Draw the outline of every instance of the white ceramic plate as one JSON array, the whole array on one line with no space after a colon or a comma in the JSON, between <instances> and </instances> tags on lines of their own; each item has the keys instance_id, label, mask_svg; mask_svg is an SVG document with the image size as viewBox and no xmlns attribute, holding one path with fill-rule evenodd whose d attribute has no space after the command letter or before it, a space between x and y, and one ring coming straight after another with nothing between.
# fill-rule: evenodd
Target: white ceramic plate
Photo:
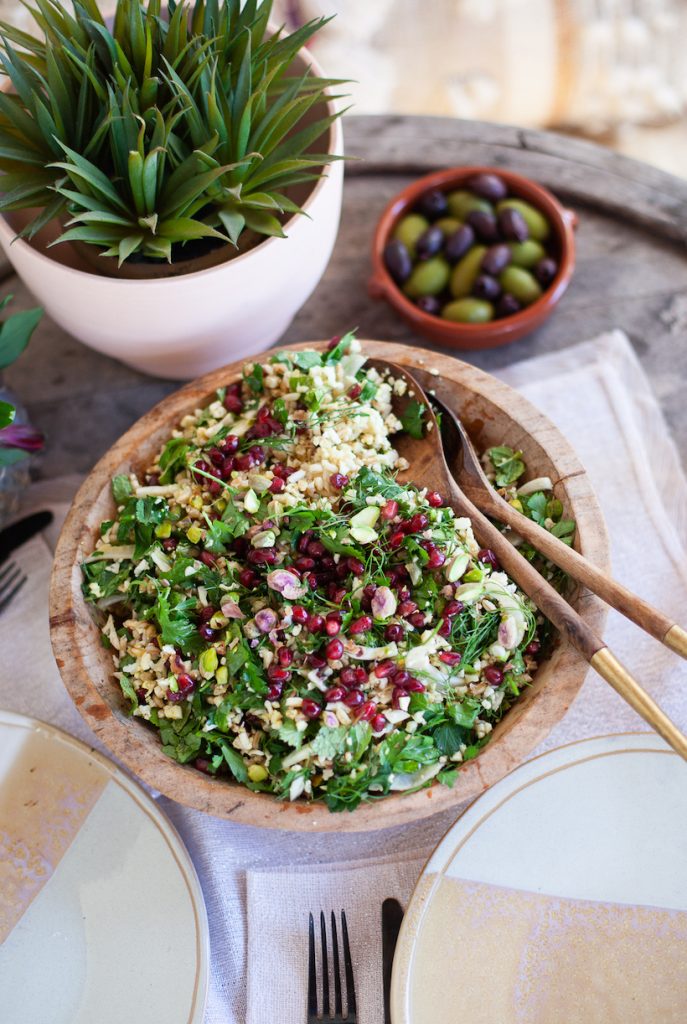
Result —
<instances>
[{"instance_id":1,"label":"white ceramic plate","mask_svg":"<svg viewBox=\"0 0 687 1024\"><path fill-rule=\"evenodd\" d=\"M507 980L504 950L521 925L519 900L486 887L495 886L524 892L523 902L562 906L587 901L581 913L594 913L597 901L617 920L628 920L636 913L628 908L640 905L651 908L649 932L660 915L683 940L687 937L687 917L674 911L687 911L687 765L655 735L620 735L578 742L550 752L521 766L473 803L442 840L424 870L406 914L397 947L392 984L393 1024L445 1024L484 1019L479 1011L485 992L504 982L499 1024L563 1024L547 1013L523 1012L522 966L527 956L521 953ZM653 1024L687 1020L687 971L681 954L679 987L682 994L660 1013L632 1017L634 1024ZM455 948L467 892L482 901L473 934L477 940ZM590 1024L608 1024L616 1019L607 1008L583 1017ZM608 961L606 990L623 977ZM594 968L577 982L586 989L595 983ZM453 992L452 1006L436 997L439 990ZM560 964L549 964L549 977L560 977ZM523 950L534 935L523 926ZM621 994L604 992L609 1007ZM495 916L489 903L494 893L499 901ZM481 928L490 939L481 949ZM538 978L547 965L537 962ZM614 954L601 948L601 960ZM644 965L650 970L649 951Z\"/></svg>"},{"instance_id":2,"label":"white ceramic plate","mask_svg":"<svg viewBox=\"0 0 687 1024\"><path fill-rule=\"evenodd\" d=\"M145 1020L146 1024L200 1024L203 1018L208 972L208 926L201 892L192 863L177 834L141 788L122 774L113 764L64 733L22 716L0 711L0 1020L25 1024L115 1024Z\"/></svg>"}]
</instances>

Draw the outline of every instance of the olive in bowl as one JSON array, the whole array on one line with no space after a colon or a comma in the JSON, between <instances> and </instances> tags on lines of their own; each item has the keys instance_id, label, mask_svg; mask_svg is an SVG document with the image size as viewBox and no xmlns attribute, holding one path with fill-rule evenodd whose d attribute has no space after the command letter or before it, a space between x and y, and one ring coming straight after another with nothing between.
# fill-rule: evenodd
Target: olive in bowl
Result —
<instances>
[{"instance_id":1,"label":"olive in bowl","mask_svg":"<svg viewBox=\"0 0 687 1024\"><path fill-rule=\"evenodd\" d=\"M577 218L545 188L513 172L489 167L463 167L441 171L416 180L389 203L376 228L373 244L373 273L368 287L373 298L384 298L421 333L435 341L454 348L473 349L495 347L524 336L542 324L555 308L572 276L575 260L574 226Z\"/></svg>"}]
</instances>

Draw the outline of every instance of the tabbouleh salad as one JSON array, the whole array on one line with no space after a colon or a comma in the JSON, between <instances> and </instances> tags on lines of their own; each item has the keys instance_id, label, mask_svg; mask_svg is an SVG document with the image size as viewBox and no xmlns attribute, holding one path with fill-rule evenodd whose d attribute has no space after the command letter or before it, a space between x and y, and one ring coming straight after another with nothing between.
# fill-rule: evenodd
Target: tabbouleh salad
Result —
<instances>
[{"instance_id":1,"label":"tabbouleh salad","mask_svg":"<svg viewBox=\"0 0 687 1024\"><path fill-rule=\"evenodd\" d=\"M547 626L530 601L501 570L492 551L479 549L468 519L456 517L438 493L396 482L395 474L405 467L390 439L399 431L422 432L422 405L409 401L402 424L392 412L392 395L407 386L367 368L357 340L349 335L334 341L326 352L291 351L245 366L242 380L219 390L210 405L186 415L140 480L134 473L112 480L117 516L101 525L101 538L82 566L84 595L97 609L104 643L112 652L116 678L133 714L159 730L164 753L205 773L231 778L253 790L288 799L324 800L331 811L355 808L359 802L440 782L452 786L462 763L476 756L498 721L532 679ZM525 468L519 453L501 446L487 453L487 467L495 485L522 511L569 540L575 528L547 493L547 479L516 489Z\"/></svg>"}]
</instances>

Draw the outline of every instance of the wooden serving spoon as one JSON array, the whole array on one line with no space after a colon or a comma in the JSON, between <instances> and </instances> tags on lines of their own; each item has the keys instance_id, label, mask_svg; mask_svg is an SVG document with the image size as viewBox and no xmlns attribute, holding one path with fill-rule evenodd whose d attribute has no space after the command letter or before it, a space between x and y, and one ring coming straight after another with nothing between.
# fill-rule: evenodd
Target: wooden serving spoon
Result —
<instances>
[{"instance_id":1,"label":"wooden serving spoon","mask_svg":"<svg viewBox=\"0 0 687 1024\"><path fill-rule=\"evenodd\" d=\"M409 468L399 474L399 479L440 493L458 515L470 518L475 536L480 545L493 551L503 568L566 639L641 717L679 754L687 761L687 739L612 653L605 643L473 503L452 477L445 459L439 428L427 396L412 375L402 366L374 358L368 364L385 376L406 381L407 389L403 395L393 394L393 410L400 420L411 401L420 401L426 406L423 437L417 440L406 433L396 435L394 441L396 449L409 464Z\"/></svg>"},{"instance_id":2,"label":"wooden serving spoon","mask_svg":"<svg viewBox=\"0 0 687 1024\"><path fill-rule=\"evenodd\" d=\"M529 542L543 555L573 578L667 647L687 660L687 632L667 616L624 587L548 531L513 508L491 485L484 472L478 455L459 417L437 396L431 393L433 378L426 370L413 369L413 376L425 390L433 407L441 412L440 432L445 456L448 466L465 495L486 515L511 528L521 537Z\"/></svg>"}]
</instances>

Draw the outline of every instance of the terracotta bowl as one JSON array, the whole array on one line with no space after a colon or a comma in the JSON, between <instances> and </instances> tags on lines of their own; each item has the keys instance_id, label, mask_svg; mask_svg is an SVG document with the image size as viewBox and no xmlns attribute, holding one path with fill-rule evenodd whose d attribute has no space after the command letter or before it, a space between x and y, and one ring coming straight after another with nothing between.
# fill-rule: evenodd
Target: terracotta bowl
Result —
<instances>
[{"instance_id":1,"label":"terracotta bowl","mask_svg":"<svg viewBox=\"0 0 687 1024\"><path fill-rule=\"evenodd\" d=\"M527 178L499 167L467 166L447 169L419 178L393 198L384 210L375 230L372 247L372 274L368 287L371 297L385 300L421 334L446 347L467 350L494 348L512 342L532 332L550 316L567 288L575 268L575 249L574 230L577 220L575 213L563 207L551 192ZM479 173L496 174L507 183L510 195L525 200L544 214L550 222L553 235L553 250L559 262L558 273L539 299L516 314L484 324L465 324L448 321L421 311L401 290L387 271L383 258L384 249L399 221L414 208L422 195L435 187L446 192L462 187L468 179Z\"/></svg>"},{"instance_id":2,"label":"terracotta bowl","mask_svg":"<svg viewBox=\"0 0 687 1024\"><path fill-rule=\"evenodd\" d=\"M384 828L424 818L473 798L523 761L565 713L586 677L588 666L575 651L561 643L539 669L533 683L495 729L492 740L476 760L465 764L453 789L439 785L412 795L397 794L347 813L332 814L322 805L279 802L269 795L255 793L226 780L213 779L188 766L180 765L163 754L158 733L139 719L129 718L113 669L110 653L101 645L99 631L82 596L80 562L92 551L101 521L115 514L109 482L114 474L144 470L182 417L206 403L215 389L239 377L240 362L198 379L165 399L136 423L100 460L80 488L66 520L57 547L51 584L50 619L54 654L68 692L85 720L112 754L148 785L187 806L248 824L302 831L360 831ZM531 476L548 475L555 481L555 493L578 526L576 546L588 559L606 570L609 566L608 542L602 515L586 474L570 446L550 422L516 392L485 373L448 356L420 353L409 347L368 340L362 344L368 354L408 365L438 370L436 390L440 397L459 409L479 449L504 442L522 449ZM606 607L586 592L574 602L584 619L601 631ZM323 341L294 347L323 347Z\"/></svg>"}]
</instances>

